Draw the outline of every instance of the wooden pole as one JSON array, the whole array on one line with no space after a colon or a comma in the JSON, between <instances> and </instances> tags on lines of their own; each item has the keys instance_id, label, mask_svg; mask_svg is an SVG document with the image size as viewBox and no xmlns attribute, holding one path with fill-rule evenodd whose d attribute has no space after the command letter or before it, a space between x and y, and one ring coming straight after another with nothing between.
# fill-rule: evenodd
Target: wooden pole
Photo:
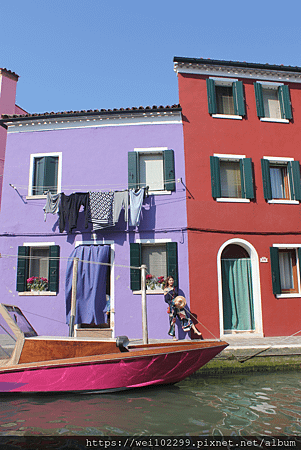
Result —
<instances>
[{"instance_id":1,"label":"wooden pole","mask_svg":"<svg viewBox=\"0 0 301 450\"><path fill-rule=\"evenodd\" d=\"M77 281L78 263L79 259L80 258L76 257L73 260L73 268L72 283L71 304L71 308L69 326L69 337L73 337L74 335L74 326L76 311L76 305L77 285Z\"/></svg>"},{"instance_id":2,"label":"wooden pole","mask_svg":"<svg viewBox=\"0 0 301 450\"><path fill-rule=\"evenodd\" d=\"M148 336L147 319L147 315L146 294L146 265L142 265L141 268L141 291L142 311L142 320L143 340L143 344L148 344Z\"/></svg>"}]
</instances>

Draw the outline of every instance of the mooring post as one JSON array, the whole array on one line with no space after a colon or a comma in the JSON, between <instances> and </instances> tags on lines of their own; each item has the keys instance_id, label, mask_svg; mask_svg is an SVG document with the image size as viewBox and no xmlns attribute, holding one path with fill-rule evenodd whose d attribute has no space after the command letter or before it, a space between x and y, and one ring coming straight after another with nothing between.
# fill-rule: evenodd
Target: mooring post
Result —
<instances>
[{"instance_id":1,"label":"mooring post","mask_svg":"<svg viewBox=\"0 0 301 450\"><path fill-rule=\"evenodd\" d=\"M142 311L142 322L143 340L143 344L148 344L148 337L147 318L147 314L146 293L146 265L142 265L141 268L141 291Z\"/></svg>"},{"instance_id":2,"label":"mooring post","mask_svg":"<svg viewBox=\"0 0 301 450\"><path fill-rule=\"evenodd\" d=\"M71 308L69 326L69 337L73 337L74 335L74 326L76 311L76 305L77 285L77 281L78 263L79 259L78 257L74 257L73 262L73 268L72 283L71 304Z\"/></svg>"}]
</instances>

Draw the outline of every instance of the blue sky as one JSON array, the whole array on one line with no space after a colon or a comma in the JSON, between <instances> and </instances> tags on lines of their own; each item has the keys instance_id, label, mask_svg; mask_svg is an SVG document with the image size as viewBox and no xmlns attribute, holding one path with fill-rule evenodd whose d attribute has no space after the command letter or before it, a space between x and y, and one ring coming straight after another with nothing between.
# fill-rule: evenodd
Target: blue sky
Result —
<instances>
[{"instance_id":1,"label":"blue sky","mask_svg":"<svg viewBox=\"0 0 301 450\"><path fill-rule=\"evenodd\" d=\"M155 105L170 105L178 102L177 77L173 70L173 56L195 57L301 66L301 1L295 0L285 3L277 0L247 1L195 0L85 0L16 0L9 2L3 0L0 4L1 31L0 66L16 72L20 77L17 90L17 104L32 113Z\"/></svg>"}]
</instances>

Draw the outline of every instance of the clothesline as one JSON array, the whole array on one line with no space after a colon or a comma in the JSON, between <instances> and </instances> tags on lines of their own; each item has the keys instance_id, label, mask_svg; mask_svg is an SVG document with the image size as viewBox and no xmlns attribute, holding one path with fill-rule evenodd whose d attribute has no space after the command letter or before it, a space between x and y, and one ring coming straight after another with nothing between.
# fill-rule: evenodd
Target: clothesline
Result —
<instances>
[{"instance_id":1,"label":"clothesline","mask_svg":"<svg viewBox=\"0 0 301 450\"><path fill-rule=\"evenodd\" d=\"M124 188L124 184L91 184L87 185L62 185L61 190L67 189L68 190L72 189L75 190L80 190L80 188L88 188L91 192L91 188L105 188L102 190L106 190L117 191L129 190L129 188ZM28 185L16 185L12 183L9 183L13 188L22 189L28 190ZM57 189L57 185L52 185L54 186L45 186L45 189L49 190L53 189ZM165 180L164 178L163 182L175 182L179 180L177 179L171 179ZM145 182L143 183L138 183L138 182L133 184L135 184L135 186L145 187ZM39 186L33 185L32 185L32 189L39 188L44 187L40 185Z\"/></svg>"}]
</instances>

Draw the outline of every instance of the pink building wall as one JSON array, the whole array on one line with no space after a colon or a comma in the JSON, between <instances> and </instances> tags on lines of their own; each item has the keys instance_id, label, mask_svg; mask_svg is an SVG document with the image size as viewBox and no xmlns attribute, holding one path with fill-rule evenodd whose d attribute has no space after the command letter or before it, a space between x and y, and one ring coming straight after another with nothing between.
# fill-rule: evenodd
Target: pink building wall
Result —
<instances>
[{"instance_id":1,"label":"pink building wall","mask_svg":"<svg viewBox=\"0 0 301 450\"><path fill-rule=\"evenodd\" d=\"M15 104L17 83L19 76L13 72L6 69L0 68L0 115L26 114L26 111L21 108ZM5 155L6 141L7 134L6 129L0 127L0 206L1 208L2 189L3 175Z\"/></svg>"}]
</instances>

